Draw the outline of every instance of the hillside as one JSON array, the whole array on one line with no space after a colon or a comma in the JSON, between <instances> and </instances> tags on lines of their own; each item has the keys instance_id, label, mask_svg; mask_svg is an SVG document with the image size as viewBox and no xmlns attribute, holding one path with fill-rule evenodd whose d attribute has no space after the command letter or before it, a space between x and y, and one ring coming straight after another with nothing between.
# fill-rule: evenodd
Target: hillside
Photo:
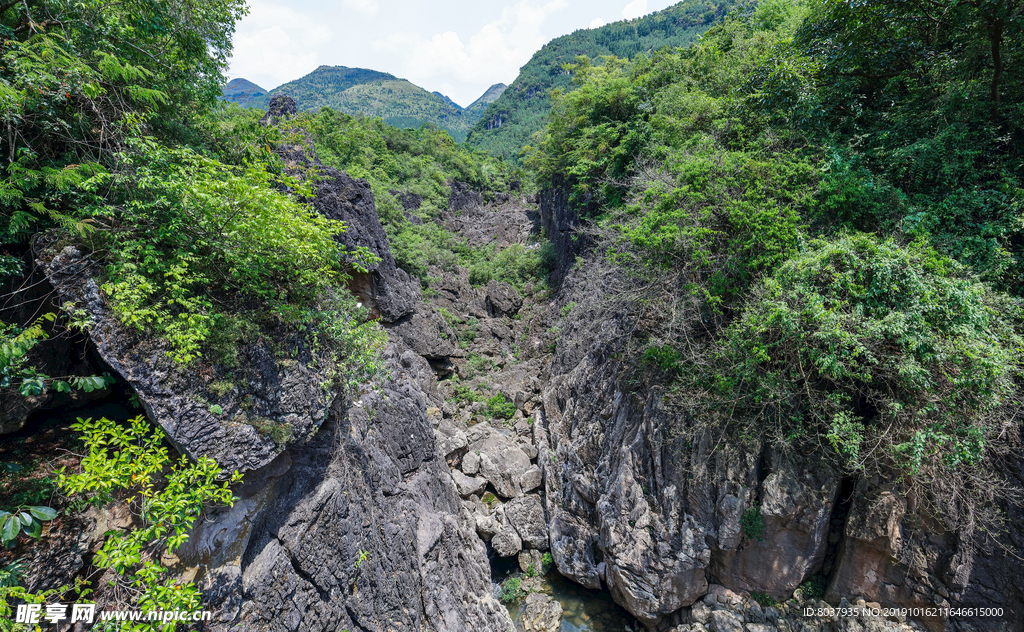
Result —
<instances>
[{"instance_id":1,"label":"hillside","mask_svg":"<svg viewBox=\"0 0 1024 632\"><path fill-rule=\"evenodd\" d=\"M628 58L665 47L687 46L716 21L734 8L749 4L748 0L722 0L710 1L685 0L673 6L641 18L613 23L596 29L583 29L553 40L536 52L509 88L488 107L470 130L467 140L468 144L517 163L520 149L530 142L531 136L542 128L550 108L550 95L553 89L568 90L572 88L570 75L562 68L563 64L575 62L577 56L582 55L592 58L607 55Z\"/></svg>"},{"instance_id":2,"label":"hillside","mask_svg":"<svg viewBox=\"0 0 1024 632\"><path fill-rule=\"evenodd\" d=\"M362 114L382 119L392 126L418 128L425 122L445 130L458 141L464 140L469 129L500 92L497 88L503 84L494 85L470 107L464 110L445 95L438 92L433 93L388 73L365 69L340 66L321 66L308 75L280 86L268 92L243 79L235 79L224 88L224 98L246 107L265 109L273 95L286 94L294 97L301 111L318 111L325 106L352 115Z\"/></svg>"},{"instance_id":3,"label":"hillside","mask_svg":"<svg viewBox=\"0 0 1024 632\"><path fill-rule=\"evenodd\" d=\"M505 84L499 83L491 86L484 94L471 104L464 109L464 114L469 121L474 124L482 117L488 106L497 100L504 93L507 88Z\"/></svg>"},{"instance_id":4,"label":"hillside","mask_svg":"<svg viewBox=\"0 0 1024 632\"><path fill-rule=\"evenodd\" d=\"M268 91L254 83L243 78L236 78L229 82L222 90L222 99L226 101L234 102L244 107L251 107L254 99L265 97Z\"/></svg>"}]
</instances>

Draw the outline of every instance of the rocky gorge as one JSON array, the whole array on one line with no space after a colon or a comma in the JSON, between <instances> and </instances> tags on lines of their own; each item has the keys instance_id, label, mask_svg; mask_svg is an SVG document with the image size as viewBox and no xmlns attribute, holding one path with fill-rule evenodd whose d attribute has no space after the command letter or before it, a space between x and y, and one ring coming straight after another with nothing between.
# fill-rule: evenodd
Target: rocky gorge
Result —
<instances>
[{"instance_id":1,"label":"rocky gorge","mask_svg":"<svg viewBox=\"0 0 1024 632\"><path fill-rule=\"evenodd\" d=\"M81 372L110 372L119 382L103 396L136 400L184 456L208 455L245 475L233 507L211 512L172 561L175 572L198 581L213 617L209 630L388 630L561 630L563 608L536 576L552 571L592 591L606 591L632 618L620 623L658 632L1013 631L1024 621L1023 564L1011 552L989 540L963 541L920 514L897 482L842 476L820 466L811 456L780 451L766 445L731 445L712 433L684 434L660 387L639 388L617 352L630 327L630 314L603 318L612 274L570 237L580 224L566 196L550 190L536 198L508 196L488 202L464 183L451 182L449 203L438 222L467 243L534 248L549 234L560 256L556 286L516 288L504 281L475 286L467 274L433 269L427 291L396 265L367 183L320 164L312 145L299 142L277 150L291 168L314 166L319 172L312 204L322 215L347 222L343 245L367 248L381 259L351 284L388 332L380 380L351 391L332 386L314 349L283 359L268 346L248 345L233 376L213 364L188 373L173 365L159 344L128 329L110 314L87 252L42 235L35 240L33 255L53 294L36 299L83 309L92 323L73 351ZM91 508L46 535L54 550L73 554L59 568L36 563L32 583L54 587L84 573L110 523L122 519ZM514 621L495 593L490 558L511 558L525 578L524 604ZM40 410L71 404L64 401L39 402L4 429L29 431ZM1011 545L1024 549L1021 507L1006 506ZM287 99L274 97L267 124L295 113ZM1007 458L1006 475L1024 486L1024 460Z\"/></svg>"}]
</instances>

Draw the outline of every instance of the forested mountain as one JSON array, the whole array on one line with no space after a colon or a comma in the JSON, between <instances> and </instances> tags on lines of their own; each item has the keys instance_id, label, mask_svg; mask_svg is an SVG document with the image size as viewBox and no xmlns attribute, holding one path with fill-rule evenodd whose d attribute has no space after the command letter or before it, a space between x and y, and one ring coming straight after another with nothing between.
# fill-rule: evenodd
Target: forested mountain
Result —
<instances>
[{"instance_id":1,"label":"forested mountain","mask_svg":"<svg viewBox=\"0 0 1024 632\"><path fill-rule=\"evenodd\" d=\"M443 94L429 92L407 81L386 73L365 69L340 66L321 66L308 75L259 94L254 93L260 88L242 79L235 79L224 88L224 98L246 107L265 109L273 95L284 94L294 97L300 110L316 112L325 106L349 114L381 118L389 124L398 127L417 128L426 123L448 131L458 142L464 140L468 130L482 113L483 107L494 99L487 96L497 93L494 85L470 107L464 110Z\"/></svg>"},{"instance_id":2,"label":"forested mountain","mask_svg":"<svg viewBox=\"0 0 1024 632\"><path fill-rule=\"evenodd\" d=\"M268 91L253 83L243 78L237 78L230 81L223 89L222 99L226 101L236 103L241 106L246 107L256 107L254 100L264 97Z\"/></svg>"},{"instance_id":3,"label":"forested mountain","mask_svg":"<svg viewBox=\"0 0 1024 632\"><path fill-rule=\"evenodd\" d=\"M731 10L751 4L748 0L686 0L666 9L640 18L613 23L594 29L583 29L553 40L537 51L508 88L477 120L470 131L467 141L470 145L514 162L518 162L520 149L530 143L532 135L543 127L550 107L550 96L553 90L570 90L573 85L571 75L563 69L563 64L574 63L580 55L593 59L605 55L629 58L641 53L649 53L664 47L685 46L697 39L704 30Z\"/></svg>"},{"instance_id":4,"label":"forested mountain","mask_svg":"<svg viewBox=\"0 0 1024 632\"><path fill-rule=\"evenodd\" d=\"M498 83L489 87L482 96L465 108L464 112L468 119L475 123L479 120L488 106L499 98L508 87L502 83Z\"/></svg>"}]
</instances>

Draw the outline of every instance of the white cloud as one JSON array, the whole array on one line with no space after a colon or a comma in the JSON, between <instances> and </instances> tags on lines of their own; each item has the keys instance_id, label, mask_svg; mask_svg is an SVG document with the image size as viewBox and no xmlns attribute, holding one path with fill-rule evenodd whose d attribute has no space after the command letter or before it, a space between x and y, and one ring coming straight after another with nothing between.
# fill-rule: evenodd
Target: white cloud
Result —
<instances>
[{"instance_id":1,"label":"white cloud","mask_svg":"<svg viewBox=\"0 0 1024 632\"><path fill-rule=\"evenodd\" d=\"M588 28L592 29L601 27L605 25L606 23L602 18L598 17L591 21Z\"/></svg>"},{"instance_id":2,"label":"white cloud","mask_svg":"<svg viewBox=\"0 0 1024 632\"><path fill-rule=\"evenodd\" d=\"M370 18L376 17L379 9L377 0L341 0L340 3L342 10L353 11Z\"/></svg>"},{"instance_id":3,"label":"white cloud","mask_svg":"<svg viewBox=\"0 0 1024 632\"><path fill-rule=\"evenodd\" d=\"M621 14L624 19L633 19L647 14L647 0L633 0L623 8Z\"/></svg>"},{"instance_id":4,"label":"white cloud","mask_svg":"<svg viewBox=\"0 0 1024 632\"><path fill-rule=\"evenodd\" d=\"M373 50L402 56L402 67L390 71L422 86L435 85L446 78L451 91L447 95L461 105L466 106L478 97L478 85L487 85L499 81L510 83L518 73L519 66L547 41L541 27L551 14L567 6L567 0L522 0L516 4L505 7L499 19L485 25L465 41L454 30L436 34L429 38L414 32L395 32L373 42Z\"/></svg>"},{"instance_id":5,"label":"white cloud","mask_svg":"<svg viewBox=\"0 0 1024 632\"><path fill-rule=\"evenodd\" d=\"M254 0L251 4L252 10L250 16L234 37L234 51L229 73L229 77L244 77L268 90L309 73L319 65L319 56L314 47L330 41L334 34L327 26L311 21L308 15L280 5L259 0Z\"/></svg>"}]
</instances>

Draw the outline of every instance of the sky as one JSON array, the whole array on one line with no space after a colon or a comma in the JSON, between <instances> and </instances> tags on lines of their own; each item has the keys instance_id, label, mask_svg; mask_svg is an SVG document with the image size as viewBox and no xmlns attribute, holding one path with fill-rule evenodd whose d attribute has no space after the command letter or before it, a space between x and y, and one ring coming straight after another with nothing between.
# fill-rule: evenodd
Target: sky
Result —
<instances>
[{"instance_id":1,"label":"sky","mask_svg":"<svg viewBox=\"0 0 1024 632\"><path fill-rule=\"evenodd\" d=\"M528 0L496 2L460 0L433 2L409 0L249 0L250 13L237 26L228 78L245 78L268 90L305 75L322 65L358 67L387 72L431 91L440 91L465 108L495 83L510 84L533 53L553 38L581 29L637 17L672 6L673 0Z\"/></svg>"}]
</instances>

